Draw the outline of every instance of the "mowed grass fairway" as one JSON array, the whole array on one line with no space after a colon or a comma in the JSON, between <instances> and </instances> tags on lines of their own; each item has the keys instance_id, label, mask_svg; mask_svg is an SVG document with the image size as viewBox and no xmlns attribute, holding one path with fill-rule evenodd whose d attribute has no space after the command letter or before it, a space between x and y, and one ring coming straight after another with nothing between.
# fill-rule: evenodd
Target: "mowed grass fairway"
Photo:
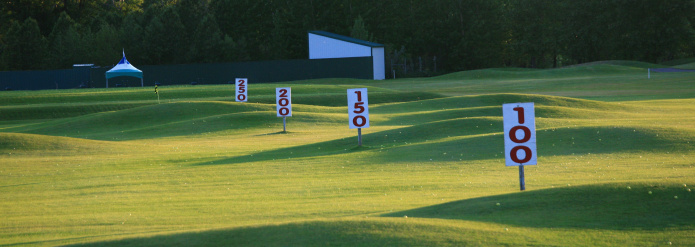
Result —
<instances>
[{"instance_id":1,"label":"mowed grass fairway","mask_svg":"<svg viewBox=\"0 0 695 247\"><path fill-rule=\"evenodd\" d=\"M249 103L233 102L234 86L160 86L161 104L151 88L0 92L0 245L178 246L467 246L695 246L695 153L695 73L654 73L648 80L646 68L659 65L614 61L551 70L493 69L462 72L431 78L376 81L332 79L270 84L249 84ZM503 165L502 103L535 102L539 165L526 167L526 192L519 191L518 168ZM364 147L357 147L356 130L348 129L346 88L368 87L371 127L363 130ZM293 116L287 119L287 133L282 133L282 118L275 117L275 87L292 87Z\"/></svg>"}]
</instances>

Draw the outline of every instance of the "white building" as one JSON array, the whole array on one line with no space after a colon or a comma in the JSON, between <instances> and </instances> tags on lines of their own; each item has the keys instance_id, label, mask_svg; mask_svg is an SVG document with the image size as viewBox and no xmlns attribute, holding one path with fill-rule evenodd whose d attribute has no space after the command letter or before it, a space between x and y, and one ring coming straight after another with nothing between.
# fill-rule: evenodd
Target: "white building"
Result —
<instances>
[{"instance_id":1,"label":"white building","mask_svg":"<svg viewBox=\"0 0 695 247\"><path fill-rule=\"evenodd\" d=\"M373 65L373 80L385 80L385 66L384 45L372 42L357 39L323 31L308 31L309 49L309 59L341 58L350 57L372 57Z\"/></svg>"}]
</instances>

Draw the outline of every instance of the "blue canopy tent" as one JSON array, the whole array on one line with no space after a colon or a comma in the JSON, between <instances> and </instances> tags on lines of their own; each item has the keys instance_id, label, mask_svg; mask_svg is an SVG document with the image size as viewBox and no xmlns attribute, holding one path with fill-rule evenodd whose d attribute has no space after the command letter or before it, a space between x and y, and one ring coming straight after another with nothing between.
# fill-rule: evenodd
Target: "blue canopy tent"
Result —
<instances>
[{"instance_id":1,"label":"blue canopy tent","mask_svg":"<svg viewBox=\"0 0 695 247\"><path fill-rule=\"evenodd\" d=\"M142 71L136 68L130 64L126 58L124 51L123 53L123 57L116 66L109 70L105 73L106 79L106 88L108 88L108 81L110 78L122 76L127 76L136 77L141 79L141 86L144 87L143 76Z\"/></svg>"}]
</instances>

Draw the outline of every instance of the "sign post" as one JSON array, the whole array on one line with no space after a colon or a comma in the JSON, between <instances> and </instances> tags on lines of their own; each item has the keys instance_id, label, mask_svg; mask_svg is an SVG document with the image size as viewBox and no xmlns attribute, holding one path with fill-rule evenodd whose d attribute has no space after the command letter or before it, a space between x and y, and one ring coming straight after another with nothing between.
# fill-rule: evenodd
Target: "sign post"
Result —
<instances>
[{"instance_id":1,"label":"sign post","mask_svg":"<svg viewBox=\"0 0 695 247\"><path fill-rule=\"evenodd\" d=\"M277 117L283 117L283 132L286 132L286 117L292 117L291 92L291 87L286 87L284 88L276 88L276 101Z\"/></svg>"},{"instance_id":2,"label":"sign post","mask_svg":"<svg viewBox=\"0 0 695 247\"><path fill-rule=\"evenodd\" d=\"M236 88L236 93L235 98L236 102L247 102L248 98L247 97L247 86L248 82L247 78L236 78L235 86Z\"/></svg>"},{"instance_id":3,"label":"sign post","mask_svg":"<svg viewBox=\"0 0 695 247\"><path fill-rule=\"evenodd\" d=\"M347 89L348 108L349 120L349 125L350 129L358 128L358 146L362 146L361 128L369 128L369 118L368 101L367 88L360 88L356 89Z\"/></svg>"},{"instance_id":4,"label":"sign post","mask_svg":"<svg viewBox=\"0 0 695 247\"><path fill-rule=\"evenodd\" d=\"M524 165L536 165L537 161L536 138L534 102L529 103L521 103L503 104L503 111L504 132L505 144L505 154L506 166L519 166L520 189L525 191L525 184Z\"/></svg>"}]
</instances>

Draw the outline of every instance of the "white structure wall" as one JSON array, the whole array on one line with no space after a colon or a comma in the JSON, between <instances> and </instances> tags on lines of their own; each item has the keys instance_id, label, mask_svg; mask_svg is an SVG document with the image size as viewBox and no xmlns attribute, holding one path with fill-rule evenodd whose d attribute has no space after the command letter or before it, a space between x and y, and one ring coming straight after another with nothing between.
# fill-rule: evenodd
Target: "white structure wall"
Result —
<instances>
[{"instance_id":1,"label":"white structure wall","mask_svg":"<svg viewBox=\"0 0 695 247\"><path fill-rule=\"evenodd\" d=\"M375 43L330 33L319 31L313 31L308 33L309 47L309 59L341 58L348 57L372 57L373 63L373 80L385 80L385 61L384 46L380 44Z\"/></svg>"},{"instance_id":2,"label":"white structure wall","mask_svg":"<svg viewBox=\"0 0 695 247\"><path fill-rule=\"evenodd\" d=\"M372 50L373 66L374 80L384 80L385 78L385 60L384 47L373 47Z\"/></svg>"},{"instance_id":3,"label":"white structure wall","mask_svg":"<svg viewBox=\"0 0 695 247\"><path fill-rule=\"evenodd\" d=\"M310 33L309 36L309 59L337 58L346 57L360 57L371 56L371 47L360 45L353 43L322 36Z\"/></svg>"}]
</instances>

